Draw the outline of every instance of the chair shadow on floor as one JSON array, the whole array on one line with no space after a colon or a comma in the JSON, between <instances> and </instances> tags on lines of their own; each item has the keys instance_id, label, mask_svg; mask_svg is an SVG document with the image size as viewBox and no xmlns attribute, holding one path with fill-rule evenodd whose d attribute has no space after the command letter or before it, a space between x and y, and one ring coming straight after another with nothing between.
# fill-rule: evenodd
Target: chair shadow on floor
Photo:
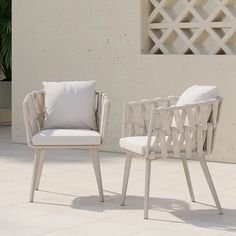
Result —
<instances>
[{"instance_id":1,"label":"chair shadow on floor","mask_svg":"<svg viewBox=\"0 0 236 236\"><path fill-rule=\"evenodd\" d=\"M217 230L222 231L236 232L236 209L223 209L224 215L219 215L215 206L199 202L193 203L191 201L187 202L185 201L172 198L150 198L150 215L149 220L158 221L181 224L189 224L193 225L197 227L208 228ZM120 206L120 194L109 191L104 190L105 197L105 202L99 202L97 195L79 197L79 196L62 193L59 193L40 190L44 192L74 197L70 206L75 209L89 211L99 212L103 212L111 210L143 210L143 203L144 199L143 196L137 196L127 195L126 202L126 206ZM158 217L152 218L152 211L161 212L159 213L166 212L175 217L177 220L169 220L165 218ZM200 210L191 209L192 204L199 204L209 209L198 209ZM67 206L63 204L58 204L42 202L34 202L41 204L47 204ZM174 217L170 217L171 219Z\"/></svg>"},{"instance_id":2,"label":"chair shadow on floor","mask_svg":"<svg viewBox=\"0 0 236 236\"><path fill-rule=\"evenodd\" d=\"M176 217L177 221L158 218L149 217L149 220L162 221L171 223L190 224L199 227L209 228L227 231L236 231L236 209L223 209L225 215L219 215L215 206L199 202L193 203L171 198L150 198L150 216L152 215L151 211L163 212L167 212L172 215ZM74 199L72 203L72 207L78 209L92 211L98 211L100 212L108 210L142 210L144 200L143 196L133 196L127 195L126 202L126 206L120 206L120 196L119 194L107 191L103 191L106 193L109 193L109 195L105 195L105 202L101 203L97 202L98 198L97 196L80 197ZM190 204L199 204L210 209L195 210L191 209Z\"/></svg>"}]
</instances>

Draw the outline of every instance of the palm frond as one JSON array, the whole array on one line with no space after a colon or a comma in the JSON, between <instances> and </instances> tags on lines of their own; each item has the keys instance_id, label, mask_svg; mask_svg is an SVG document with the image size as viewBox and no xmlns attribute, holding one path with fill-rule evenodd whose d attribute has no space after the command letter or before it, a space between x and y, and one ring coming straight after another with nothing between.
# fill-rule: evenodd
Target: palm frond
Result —
<instances>
[{"instance_id":1,"label":"palm frond","mask_svg":"<svg viewBox=\"0 0 236 236\"><path fill-rule=\"evenodd\" d=\"M12 33L11 24L11 0L0 0L0 64L3 69L4 73L9 75L10 73L11 75L11 31Z\"/></svg>"}]
</instances>

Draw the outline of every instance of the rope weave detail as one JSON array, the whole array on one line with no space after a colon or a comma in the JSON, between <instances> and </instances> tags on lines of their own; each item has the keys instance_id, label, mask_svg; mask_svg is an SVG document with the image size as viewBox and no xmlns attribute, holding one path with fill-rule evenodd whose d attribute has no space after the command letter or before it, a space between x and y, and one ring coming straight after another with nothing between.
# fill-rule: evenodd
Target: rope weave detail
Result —
<instances>
[{"instance_id":1,"label":"rope weave detail","mask_svg":"<svg viewBox=\"0 0 236 236\"><path fill-rule=\"evenodd\" d=\"M211 153L213 148L213 141L219 117L219 111L222 100L221 98L213 99L207 102L201 102L196 104L181 106L177 106L175 105L178 99L177 97L168 97L167 99L157 98L153 100L143 100L140 102L131 102L126 105L126 116L124 119L124 128L123 136L151 136L151 138L147 139L147 149L150 152L145 155L150 154L151 150L158 156L166 157L170 155L170 154L175 157L180 157L180 154L190 158L194 154L201 156L205 153ZM151 139L155 140L153 145L151 148Z\"/></svg>"}]
</instances>

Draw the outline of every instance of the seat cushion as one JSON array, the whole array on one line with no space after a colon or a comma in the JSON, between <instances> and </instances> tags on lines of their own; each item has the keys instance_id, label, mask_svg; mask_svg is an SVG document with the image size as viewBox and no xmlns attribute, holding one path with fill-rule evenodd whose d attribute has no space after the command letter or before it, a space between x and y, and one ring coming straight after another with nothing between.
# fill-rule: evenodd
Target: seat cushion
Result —
<instances>
[{"instance_id":1,"label":"seat cushion","mask_svg":"<svg viewBox=\"0 0 236 236\"><path fill-rule=\"evenodd\" d=\"M121 138L119 143L121 148L123 149L139 155L145 155L147 144L147 136L133 136L129 137ZM157 147L157 150L155 150L154 145L156 137L154 135L151 140L151 152L157 151L156 152L161 154L161 150L160 147ZM172 155L174 150L173 145L169 145L166 151ZM196 151L196 142L193 141L191 145L191 147L192 151ZM180 150L181 152L185 152L186 150L185 144L181 144L180 146ZM168 135L167 137L166 135L166 141L167 139Z\"/></svg>"},{"instance_id":2,"label":"seat cushion","mask_svg":"<svg viewBox=\"0 0 236 236\"><path fill-rule=\"evenodd\" d=\"M96 124L95 107L95 81L73 81L69 82L43 82L44 89L45 93L45 114L44 129L88 129L97 130Z\"/></svg>"},{"instance_id":3,"label":"seat cushion","mask_svg":"<svg viewBox=\"0 0 236 236\"><path fill-rule=\"evenodd\" d=\"M121 148L132 152L140 155L144 155L146 151L147 137L148 136L135 136L133 137L129 137L121 138L119 143ZM155 137L152 137L151 144L151 146L152 148L155 140Z\"/></svg>"},{"instance_id":4,"label":"seat cushion","mask_svg":"<svg viewBox=\"0 0 236 236\"><path fill-rule=\"evenodd\" d=\"M100 145L101 143L101 138L100 134L96 131L91 130L79 129L45 129L35 134L32 139L33 145Z\"/></svg>"}]
</instances>

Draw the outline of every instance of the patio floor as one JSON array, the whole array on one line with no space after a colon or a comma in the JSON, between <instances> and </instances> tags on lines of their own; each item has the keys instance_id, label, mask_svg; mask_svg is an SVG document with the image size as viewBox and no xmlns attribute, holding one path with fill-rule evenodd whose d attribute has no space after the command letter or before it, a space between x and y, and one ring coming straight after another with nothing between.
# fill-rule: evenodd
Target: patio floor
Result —
<instances>
[{"instance_id":1,"label":"patio floor","mask_svg":"<svg viewBox=\"0 0 236 236\"><path fill-rule=\"evenodd\" d=\"M216 163L209 163L209 167L224 210L224 215L218 215L202 172L199 163L195 161L189 161L197 204L190 201L181 161L173 159L163 159L153 162L151 184L151 207L149 220L143 220L144 165L144 160L134 159L132 165L126 205L122 208L119 204L119 195L121 187L124 163L124 155L104 152L100 152L105 199L104 203L98 202L97 188L92 165L87 157L87 153L83 151L51 151L47 153L39 191L35 192L35 203L28 202L33 160L33 151L25 145L11 144L10 139L10 128L2 126L0 132L0 236L26 236L43 235L47 236L94 235L124 236L129 235L145 236L154 235L192 235L205 235L209 236L214 235L221 236L236 235L236 165Z\"/></svg>"}]
</instances>

